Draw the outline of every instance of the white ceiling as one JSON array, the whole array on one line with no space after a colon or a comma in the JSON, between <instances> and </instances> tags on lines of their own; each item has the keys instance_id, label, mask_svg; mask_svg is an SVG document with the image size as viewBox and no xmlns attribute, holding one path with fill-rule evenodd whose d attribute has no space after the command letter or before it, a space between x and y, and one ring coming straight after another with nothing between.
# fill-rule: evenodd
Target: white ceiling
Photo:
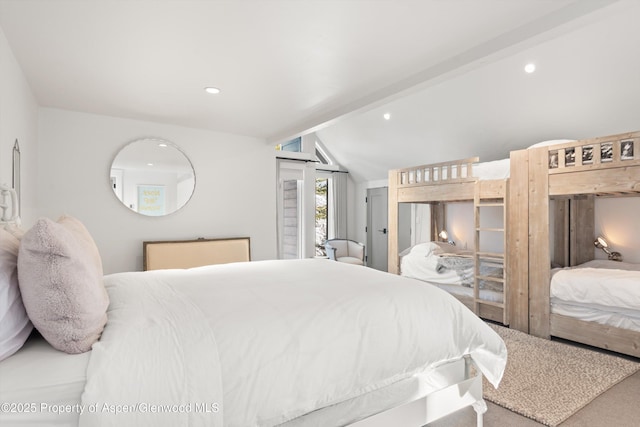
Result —
<instances>
[{"instance_id":1,"label":"white ceiling","mask_svg":"<svg viewBox=\"0 0 640 427\"><path fill-rule=\"evenodd\" d=\"M543 139L585 137L640 129L640 30L640 1L568 0L324 0L171 1L167 0L0 0L0 25L41 106L161 122L258 137L272 144L314 129L330 151L359 180L385 179L388 168L480 155L485 161L505 156L509 151ZM521 70L526 62L535 60L539 71L529 76ZM223 92L213 96L202 91L205 86L218 86ZM382 112L391 112L391 120L383 121Z\"/></svg>"}]
</instances>

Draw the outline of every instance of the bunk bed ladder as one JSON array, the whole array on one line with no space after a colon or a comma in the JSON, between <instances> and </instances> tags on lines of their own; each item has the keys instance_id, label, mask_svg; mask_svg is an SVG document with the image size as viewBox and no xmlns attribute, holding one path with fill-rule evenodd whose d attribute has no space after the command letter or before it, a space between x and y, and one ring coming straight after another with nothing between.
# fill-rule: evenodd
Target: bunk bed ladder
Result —
<instances>
[{"instance_id":1,"label":"bunk bed ladder","mask_svg":"<svg viewBox=\"0 0 640 427\"><path fill-rule=\"evenodd\" d=\"M500 322L506 325L509 321L506 301L508 301L506 278L506 265L505 252L507 236L505 227L507 222L506 213L506 206L508 194L508 186L505 186L505 194L501 197L492 196L488 198L482 196L480 183L478 181L474 193L474 224L475 228L474 253L475 276L474 281L474 311L478 316ZM494 282L503 284L503 303L480 298L480 281ZM481 240L486 236L482 233L502 233L502 252L488 252L482 250L483 246ZM481 222L481 212L486 208L502 208L502 223L496 226L488 227ZM503 269L501 277L496 277L492 275L485 275L480 266L494 267Z\"/></svg>"}]
</instances>

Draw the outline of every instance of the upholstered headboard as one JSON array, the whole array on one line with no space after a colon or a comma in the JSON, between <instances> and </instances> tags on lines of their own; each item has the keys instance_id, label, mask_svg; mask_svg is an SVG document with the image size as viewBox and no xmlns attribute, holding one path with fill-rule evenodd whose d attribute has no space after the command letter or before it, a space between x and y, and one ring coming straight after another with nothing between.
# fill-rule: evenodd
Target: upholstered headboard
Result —
<instances>
[{"instance_id":1,"label":"upholstered headboard","mask_svg":"<svg viewBox=\"0 0 640 427\"><path fill-rule=\"evenodd\" d=\"M143 242L143 258L144 270L173 269L192 268L207 265L246 261L250 261L250 240L247 236L241 238L207 239L172 241L149 241Z\"/></svg>"}]
</instances>

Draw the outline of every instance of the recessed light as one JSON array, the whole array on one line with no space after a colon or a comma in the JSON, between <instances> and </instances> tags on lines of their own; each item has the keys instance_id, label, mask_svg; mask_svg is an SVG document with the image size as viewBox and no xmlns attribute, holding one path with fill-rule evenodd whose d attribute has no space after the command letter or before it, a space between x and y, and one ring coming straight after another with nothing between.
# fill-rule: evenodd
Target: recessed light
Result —
<instances>
[{"instance_id":1,"label":"recessed light","mask_svg":"<svg viewBox=\"0 0 640 427\"><path fill-rule=\"evenodd\" d=\"M152 163L147 163L147 166L151 167L155 165Z\"/></svg>"},{"instance_id":2,"label":"recessed light","mask_svg":"<svg viewBox=\"0 0 640 427\"><path fill-rule=\"evenodd\" d=\"M386 120L390 120L391 116L390 113L385 113L383 116L384 119Z\"/></svg>"},{"instance_id":3,"label":"recessed light","mask_svg":"<svg viewBox=\"0 0 640 427\"><path fill-rule=\"evenodd\" d=\"M165 143L159 143L158 146L162 148L166 148L168 145Z\"/></svg>"},{"instance_id":4,"label":"recessed light","mask_svg":"<svg viewBox=\"0 0 640 427\"><path fill-rule=\"evenodd\" d=\"M220 89L215 87L205 87L205 91L208 93L213 94L218 94L220 93Z\"/></svg>"},{"instance_id":5,"label":"recessed light","mask_svg":"<svg viewBox=\"0 0 640 427\"><path fill-rule=\"evenodd\" d=\"M528 63L524 68L525 72L529 73L533 73L535 71L536 67L534 63Z\"/></svg>"}]
</instances>

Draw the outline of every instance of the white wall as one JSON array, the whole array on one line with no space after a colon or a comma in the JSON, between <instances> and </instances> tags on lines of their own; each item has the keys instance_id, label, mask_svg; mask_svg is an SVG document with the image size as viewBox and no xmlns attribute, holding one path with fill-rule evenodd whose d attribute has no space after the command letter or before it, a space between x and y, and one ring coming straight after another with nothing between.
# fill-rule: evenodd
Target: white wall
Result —
<instances>
[{"instance_id":1,"label":"white wall","mask_svg":"<svg viewBox=\"0 0 640 427\"><path fill-rule=\"evenodd\" d=\"M625 262L640 263L640 197L624 197L622 198L598 198L595 202L595 230L596 236L601 235L606 238L612 251L620 252L623 256ZM596 259L606 259L606 255L602 250L596 249Z\"/></svg>"},{"instance_id":2,"label":"white wall","mask_svg":"<svg viewBox=\"0 0 640 427\"><path fill-rule=\"evenodd\" d=\"M85 224L95 240L102 255L105 273L142 269L142 242L146 240L159 240L250 236L252 260L271 259L276 257L275 153L272 146L254 138L142 121L130 120L45 108L39 112L38 193L38 215L55 218L64 213L77 217ZM110 186L109 174L111 163L118 151L128 142L142 137L157 137L171 141L181 148L192 161L196 175L196 186L193 196L187 205L175 213L164 217L147 217L133 212L120 203Z\"/></svg>"},{"instance_id":3,"label":"white wall","mask_svg":"<svg viewBox=\"0 0 640 427\"><path fill-rule=\"evenodd\" d=\"M18 139L21 151L21 201L23 209L22 218L25 226L30 226L35 220L35 212L37 192L37 178L36 163L38 142L37 129L38 105L21 69L16 60L3 32L0 27L0 182L11 186L12 180L12 153L15 140Z\"/></svg>"}]
</instances>

